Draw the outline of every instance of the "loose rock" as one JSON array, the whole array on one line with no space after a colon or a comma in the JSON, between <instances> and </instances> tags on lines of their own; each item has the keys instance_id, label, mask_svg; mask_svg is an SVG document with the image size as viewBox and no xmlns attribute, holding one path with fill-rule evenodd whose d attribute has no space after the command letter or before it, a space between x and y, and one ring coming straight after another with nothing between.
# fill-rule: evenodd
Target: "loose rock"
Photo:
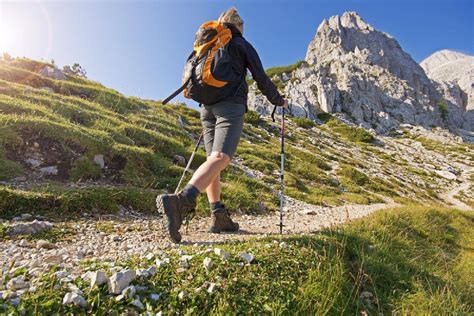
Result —
<instances>
[{"instance_id":1,"label":"loose rock","mask_svg":"<svg viewBox=\"0 0 474 316\"><path fill-rule=\"evenodd\" d=\"M131 306L132 305L140 309L144 309L144 305L143 304L139 299L135 299L135 300L131 302Z\"/></svg>"},{"instance_id":2,"label":"loose rock","mask_svg":"<svg viewBox=\"0 0 474 316\"><path fill-rule=\"evenodd\" d=\"M188 296L188 293L186 291L182 291L178 294L178 298L181 300L182 300Z\"/></svg>"},{"instance_id":3,"label":"loose rock","mask_svg":"<svg viewBox=\"0 0 474 316\"><path fill-rule=\"evenodd\" d=\"M23 275L16 277L11 279L7 284L7 289L14 291L16 291L22 289L28 288L30 284L26 281L25 280Z\"/></svg>"},{"instance_id":4,"label":"loose rock","mask_svg":"<svg viewBox=\"0 0 474 316\"><path fill-rule=\"evenodd\" d=\"M129 298L133 298L135 296L136 292L136 287L132 285L127 287L121 293L124 297Z\"/></svg>"},{"instance_id":5,"label":"loose rock","mask_svg":"<svg viewBox=\"0 0 474 316\"><path fill-rule=\"evenodd\" d=\"M209 288L208 287L207 292L211 294L211 292L212 294L217 286L217 284L215 283L210 283Z\"/></svg>"},{"instance_id":6,"label":"loose rock","mask_svg":"<svg viewBox=\"0 0 474 316\"><path fill-rule=\"evenodd\" d=\"M56 247L57 246L53 243L43 240L38 240L36 244L36 246L39 250L41 248L48 249L55 249Z\"/></svg>"},{"instance_id":7,"label":"loose rock","mask_svg":"<svg viewBox=\"0 0 474 316\"><path fill-rule=\"evenodd\" d=\"M18 235L25 235L38 233L44 231L50 230L53 226L54 225L48 222L35 220L30 223L19 223L11 225L8 230L8 234L13 236Z\"/></svg>"},{"instance_id":8,"label":"loose rock","mask_svg":"<svg viewBox=\"0 0 474 316\"><path fill-rule=\"evenodd\" d=\"M213 264L212 259L208 257L205 257L203 261L203 265L207 272L208 271L211 269L211 268Z\"/></svg>"},{"instance_id":9,"label":"loose rock","mask_svg":"<svg viewBox=\"0 0 474 316\"><path fill-rule=\"evenodd\" d=\"M228 260L230 258L230 254L226 251L222 249L218 248L215 248L214 251L214 253L220 257L225 260Z\"/></svg>"},{"instance_id":10,"label":"loose rock","mask_svg":"<svg viewBox=\"0 0 474 316\"><path fill-rule=\"evenodd\" d=\"M160 294L152 293L150 295L150 299L154 301L157 301L161 296Z\"/></svg>"},{"instance_id":11,"label":"loose rock","mask_svg":"<svg viewBox=\"0 0 474 316\"><path fill-rule=\"evenodd\" d=\"M90 279L91 288L95 286L100 286L109 282L109 280L105 272L103 271L96 271L91 274Z\"/></svg>"},{"instance_id":12,"label":"loose rock","mask_svg":"<svg viewBox=\"0 0 474 316\"><path fill-rule=\"evenodd\" d=\"M125 271L118 272L112 275L112 276L109 280L108 285L109 283L109 293L114 294L120 294L135 278L136 274L135 270L123 270Z\"/></svg>"},{"instance_id":13,"label":"loose rock","mask_svg":"<svg viewBox=\"0 0 474 316\"><path fill-rule=\"evenodd\" d=\"M62 302L63 305L74 305L80 307L86 307L87 305L87 303L84 298L80 295L76 293L70 292L65 295Z\"/></svg>"},{"instance_id":14,"label":"loose rock","mask_svg":"<svg viewBox=\"0 0 474 316\"><path fill-rule=\"evenodd\" d=\"M249 264L250 263L254 260L254 255L253 255L249 253L239 253L239 256L244 262Z\"/></svg>"},{"instance_id":15,"label":"loose rock","mask_svg":"<svg viewBox=\"0 0 474 316\"><path fill-rule=\"evenodd\" d=\"M104 169L105 165L104 155L98 154L100 155L95 155L93 159L94 163L97 165L102 169Z\"/></svg>"}]
</instances>

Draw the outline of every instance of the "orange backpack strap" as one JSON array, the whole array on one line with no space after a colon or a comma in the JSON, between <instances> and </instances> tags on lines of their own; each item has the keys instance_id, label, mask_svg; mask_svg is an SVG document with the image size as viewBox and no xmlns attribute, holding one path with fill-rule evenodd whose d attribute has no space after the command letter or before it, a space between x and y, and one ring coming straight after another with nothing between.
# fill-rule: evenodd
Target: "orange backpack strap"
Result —
<instances>
[{"instance_id":1,"label":"orange backpack strap","mask_svg":"<svg viewBox=\"0 0 474 316\"><path fill-rule=\"evenodd\" d=\"M194 43L194 51L198 57L204 54L210 48L211 50L206 58L203 69L202 76L202 80L207 84L214 87L220 88L226 85L228 81L221 81L216 79L212 74L212 62L218 50L228 44L232 38L232 33L224 24L217 21L210 21L201 25L200 30L210 29L214 29L216 33L214 37L207 42L200 45L198 43Z\"/></svg>"},{"instance_id":2,"label":"orange backpack strap","mask_svg":"<svg viewBox=\"0 0 474 316\"><path fill-rule=\"evenodd\" d=\"M230 34L230 31L222 23L215 21L208 21L210 22L203 23L200 27L198 33L204 30L206 30L213 29L216 34L215 36L214 36L209 40L203 43L198 43L197 40L194 44L194 50L197 56L201 56L203 53L207 51L207 49L214 45L217 41L220 33L225 31L228 30Z\"/></svg>"},{"instance_id":3,"label":"orange backpack strap","mask_svg":"<svg viewBox=\"0 0 474 316\"><path fill-rule=\"evenodd\" d=\"M215 29L217 34L210 40L202 45L198 45L195 42L194 50L198 56L202 55L205 51L206 53L209 48L212 48L208 55L204 64L202 76L202 80L208 85L220 88L227 84L227 81L222 81L215 79L212 73L212 62L218 50L222 48L228 44L232 38L231 30L224 26L224 24L216 21L211 21L205 23L201 25L200 29L204 29L209 28Z\"/></svg>"}]
</instances>

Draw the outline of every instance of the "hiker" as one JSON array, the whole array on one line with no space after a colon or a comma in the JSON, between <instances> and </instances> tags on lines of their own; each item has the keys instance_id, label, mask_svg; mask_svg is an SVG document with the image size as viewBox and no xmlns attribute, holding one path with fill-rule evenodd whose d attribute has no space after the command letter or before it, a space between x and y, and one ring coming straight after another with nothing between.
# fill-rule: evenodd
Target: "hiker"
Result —
<instances>
[{"instance_id":1,"label":"hiker","mask_svg":"<svg viewBox=\"0 0 474 316\"><path fill-rule=\"evenodd\" d=\"M170 239L178 244L181 240L180 228L185 217L195 211L196 199L201 192L206 191L213 217L209 232L213 233L228 232L234 232L239 230L239 225L231 219L229 213L221 202L220 194L221 192L220 173L227 167L235 153L243 129L244 115L247 110L247 100L248 86L246 80L247 69L249 69L260 90L274 106L288 107L288 103L279 93L276 87L266 74L256 50L243 37L243 21L234 7L220 14L218 21L231 31L232 37L227 47L233 70L239 74L238 83L233 91L220 101L214 104L205 104L201 105L200 115L203 127L205 148L207 159L195 172L192 178L183 190L176 194L165 194L157 197L157 208L166 215Z\"/></svg>"}]
</instances>

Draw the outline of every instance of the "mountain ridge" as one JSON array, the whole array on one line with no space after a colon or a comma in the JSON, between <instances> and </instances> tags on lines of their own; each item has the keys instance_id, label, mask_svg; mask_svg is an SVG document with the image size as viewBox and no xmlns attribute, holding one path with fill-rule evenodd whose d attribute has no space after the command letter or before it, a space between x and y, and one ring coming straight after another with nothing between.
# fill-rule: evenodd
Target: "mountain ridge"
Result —
<instances>
[{"instance_id":1,"label":"mountain ridge","mask_svg":"<svg viewBox=\"0 0 474 316\"><path fill-rule=\"evenodd\" d=\"M385 133L403 124L421 125L426 127L440 126L457 133L459 129L473 129L462 105L453 101L456 97L451 90L442 89L428 77L422 67L412 59L410 55L403 50L396 39L386 33L376 30L362 19L356 12L346 12L340 16L334 16L321 22L314 37L309 44L304 63L291 72L273 78L279 88L292 102L294 115L317 119L317 114L322 112L333 113L343 113L355 123L367 129L373 129L379 133ZM256 85L250 85L249 107L264 115L268 114L270 105L258 91Z\"/></svg>"}]
</instances>

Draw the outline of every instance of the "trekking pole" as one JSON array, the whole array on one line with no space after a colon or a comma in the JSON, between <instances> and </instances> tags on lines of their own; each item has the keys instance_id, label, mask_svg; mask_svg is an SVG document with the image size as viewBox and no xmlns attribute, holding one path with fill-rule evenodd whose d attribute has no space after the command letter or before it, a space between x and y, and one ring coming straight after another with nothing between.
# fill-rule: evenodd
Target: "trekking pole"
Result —
<instances>
[{"instance_id":1,"label":"trekking pole","mask_svg":"<svg viewBox=\"0 0 474 316\"><path fill-rule=\"evenodd\" d=\"M184 180L186 173L190 167L194 157L198 149L203 137L204 133L204 129L202 129L199 137L196 144L194 149L191 155L179 182L176 188L174 193L177 194L183 180Z\"/></svg>"},{"instance_id":2,"label":"trekking pole","mask_svg":"<svg viewBox=\"0 0 474 316\"><path fill-rule=\"evenodd\" d=\"M285 159L284 142L285 122L284 117L285 119L285 108L282 108L281 127L280 129L281 133L281 157L280 180L280 221L278 226L280 227L280 234L282 234L284 225L283 224L283 218L284 196L284 163ZM275 121L274 115L276 110L276 105L274 108L271 116L273 121Z\"/></svg>"}]
</instances>

